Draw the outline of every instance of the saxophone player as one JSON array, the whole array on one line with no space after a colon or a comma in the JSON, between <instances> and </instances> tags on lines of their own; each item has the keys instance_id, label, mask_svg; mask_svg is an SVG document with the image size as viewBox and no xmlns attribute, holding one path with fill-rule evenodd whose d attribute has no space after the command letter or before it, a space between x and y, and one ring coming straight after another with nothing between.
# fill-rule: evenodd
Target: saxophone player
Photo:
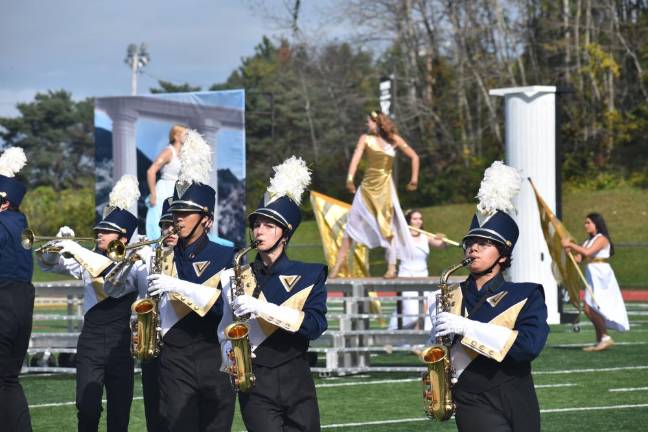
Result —
<instances>
[{"instance_id":1,"label":"saxophone player","mask_svg":"<svg viewBox=\"0 0 648 432\"><path fill-rule=\"evenodd\" d=\"M254 239L260 242L257 247L258 253L251 267L257 282L253 292L238 296L231 304L228 300L224 306L224 318L219 329L221 344L227 344L222 336L225 327L232 319L232 313L240 317L250 313L252 318L248 321L250 344L253 351L252 362L256 382L249 392L239 392L239 402L246 429L251 432L277 432L287 430L320 431L320 419L315 388L307 357L309 341L317 338L327 329L326 308L327 293L325 285L327 270L326 265L305 263L291 260L286 255L287 244L301 221L299 205L302 193L310 182L310 174L303 160L293 157L274 168L275 175L268 190L257 209L247 217ZM227 269L221 277L224 295L228 295L231 269ZM228 363L227 347L223 347L223 362Z\"/></svg>"},{"instance_id":2,"label":"saxophone player","mask_svg":"<svg viewBox=\"0 0 648 432\"><path fill-rule=\"evenodd\" d=\"M0 425L7 430L18 431L31 431L31 421L26 399L18 378L28 348L32 327L32 319L35 291L31 282L33 269L32 253L21 247L21 233L27 226L26 216L18 209L26 192L26 187L15 178L15 174L25 165L26 159L23 149L19 147L6 149L0 158Z\"/></svg>"},{"instance_id":3,"label":"saxophone player","mask_svg":"<svg viewBox=\"0 0 648 432\"><path fill-rule=\"evenodd\" d=\"M456 335L451 350L454 379L453 395L456 406L455 416L458 430L462 432L479 431L540 431L540 413L531 373L531 361L537 357L545 345L549 330L543 287L534 283L514 283L505 281L501 272L510 266L512 252L519 234L518 225L507 212L515 211L511 201L520 188L521 179L518 171L497 161L486 171L480 188L478 210L463 241L464 255L472 259L468 266L470 274L455 298L455 303L461 305L461 314L446 312L436 315L434 305L429 309L433 323L432 336Z\"/></svg>"},{"instance_id":4,"label":"saxophone player","mask_svg":"<svg viewBox=\"0 0 648 432\"><path fill-rule=\"evenodd\" d=\"M141 377L143 392L145 415L148 431L153 432L160 431L163 427L159 408L160 402L159 373L159 357L155 357L141 362L141 367L142 373ZM169 233L173 227L173 216L170 211L170 207L173 197L169 197L164 200L161 216L159 222L160 231L163 236ZM163 244L164 250L163 255L167 255L172 252L178 241L178 235L172 234L165 238ZM148 271L144 271L139 274L139 297L142 298L148 297L148 293L146 279L148 275ZM144 281L140 281L143 275Z\"/></svg>"},{"instance_id":5,"label":"saxophone player","mask_svg":"<svg viewBox=\"0 0 648 432\"><path fill-rule=\"evenodd\" d=\"M232 425L235 403L235 397L227 375L219 371L221 363L220 346L216 331L222 315L222 301L219 286L219 272L232 261L235 249L211 242L207 235L213 221L215 201L215 190L208 185L211 166L210 147L197 132L191 130L186 133L180 156L181 169L170 208L175 226L179 229L178 242L169 258L170 264L166 273L149 275L149 296L159 296L159 309L162 339L162 344L159 359L160 411L165 430L176 431L229 431Z\"/></svg>"},{"instance_id":6,"label":"saxophone player","mask_svg":"<svg viewBox=\"0 0 648 432\"><path fill-rule=\"evenodd\" d=\"M83 311L84 321L77 347L76 402L79 431L97 431L102 411L102 394L105 386L107 401L107 430L112 431L127 431L133 392L133 359L130 353L130 326L131 306L137 295L137 287L127 279L124 283L116 279L112 284L106 283L106 277L114 268L114 262L105 255L108 245L111 241L118 240L125 244L129 242L137 226L138 218L127 210L135 204L140 195L136 177L125 175L115 184L101 221L93 228L96 236L96 251L87 250L71 239L57 241L55 245L61 248L58 253L48 252L36 257L42 270L68 274L84 281ZM74 232L69 227L62 227L56 237L73 236Z\"/></svg>"}]
</instances>

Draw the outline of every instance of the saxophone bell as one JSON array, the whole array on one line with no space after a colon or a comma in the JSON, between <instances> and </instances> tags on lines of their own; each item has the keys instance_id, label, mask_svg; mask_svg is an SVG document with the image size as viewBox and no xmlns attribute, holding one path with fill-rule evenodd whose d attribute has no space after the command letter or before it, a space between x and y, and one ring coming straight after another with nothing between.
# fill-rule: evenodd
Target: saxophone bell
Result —
<instances>
[{"instance_id":1,"label":"saxophone bell","mask_svg":"<svg viewBox=\"0 0 648 432\"><path fill-rule=\"evenodd\" d=\"M422 376L423 402L425 414L431 419L439 421L446 421L451 418L455 410L455 405L452 395L452 387L454 382L450 351L453 337L448 336L436 337L436 344L425 348L421 353L421 359L428 369ZM467 257L460 262L442 272L436 306L436 313L450 312L454 304L448 284L448 279L451 274L472 262L473 258Z\"/></svg>"}]
</instances>

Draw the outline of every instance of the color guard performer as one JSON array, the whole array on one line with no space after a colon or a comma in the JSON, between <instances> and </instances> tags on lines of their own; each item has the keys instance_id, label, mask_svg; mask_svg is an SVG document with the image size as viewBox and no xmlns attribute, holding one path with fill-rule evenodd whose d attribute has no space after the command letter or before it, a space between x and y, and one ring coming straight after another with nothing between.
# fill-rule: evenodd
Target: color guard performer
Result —
<instances>
[{"instance_id":1,"label":"color guard performer","mask_svg":"<svg viewBox=\"0 0 648 432\"><path fill-rule=\"evenodd\" d=\"M13 177L26 164L26 158L22 148L14 147L6 150L0 157L0 424L0 428L13 431L31 431L31 421L26 399L18 378L28 348L32 327L32 319L35 291L31 282L33 270L32 253L21 246L21 233L27 226L26 216L18 209L26 191L25 186Z\"/></svg>"},{"instance_id":2,"label":"color guard performer","mask_svg":"<svg viewBox=\"0 0 648 432\"><path fill-rule=\"evenodd\" d=\"M470 276L455 293L456 313L444 312L434 315L435 305L429 308L434 325L432 334L436 336L456 335L451 351L455 383L452 389L456 406L455 418L459 431L540 431L540 413L531 372L531 363L541 352L546 342L549 331L543 286L533 283L514 283L505 281L501 272L510 266L512 252L519 234L518 226L506 212L515 211L511 201L519 190L521 178L516 170L497 161L486 172L479 191L480 204L463 242L465 257L473 258L469 265Z\"/></svg>"},{"instance_id":3,"label":"color guard performer","mask_svg":"<svg viewBox=\"0 0 648 432\"><path fill-rule=\"evenodd\" d=\"M115 277L113 283L107 283L109 273L117 271L112 260L105 255L108 244L116 239L125 244L129 242L137 226L138 218L127 210L139 199L138 183L136 177L125 175L117 182L110 194L108 206L104 209L103 218L94 228L96 236L96 248L94 252L83 247L71 239L55 241L54 246L61 248L58 253L44 253L37 257L42 270L68 274L83 280L85 284L83 302L84 321L77 347L76 401L79 431L97 431L102 409L102 394L105 385L107 402L107 431L127 431L133 392L133 373L134 363L130 351L131 332L130 327L131 305L137 296L137 287L127 279L123 282L121 277ZM57 237L73 236L74 232L69 227L63 227L58 232Z\"/></svg>"},{"instance_id":4,"label":"color guard performer","mask_svg":"<svg viewBox=\"0 0 648 432\"><path fill-rule=\"evenodd\" d=\"M310 174L303 160L293 157L274 169L276 173L258 208L247 217L254 240L259 240L257 257L251 266L256 282L255 291L237 296L230 307L230 277L233 273L232 269L222 272L223 295L227 297L223 319L219 328L219 336L222 344L224 367L230 364L227 354L230 342L224 340L224 329L233 319L232 313L238 316L253 314L248 322L250 343L253 352L252 361L256 383L249 392L239 392L239 401L245 426L249 432L266 432L292 430L320 431L320 420L316 394L307 356L309 341L317 338L327 329L326 308L326 287L327 267L320 264L311 264L288 260L286 253L287 244L301 221L299 205L303 191L310 182Z\"/></svg>"},{"instance_id":5,"label":"color guard performer","mask_svg":"<svg viewBox=\"0 0 648 432\"><path fill-rule=\"evenodd\" d=\"M215 199L215 190L208 185L211 160L209 147L196 131L188 131L180 154L181 168L170 209L175 224L179 229L179 240L170 257L169 274L153 274L149 276L149 294L153 296L161 295L159 305L163 343L159 359L160 409L166 429L173 431L230 431L232 423L235 403L234 394L226 374L219 371L221 360L219 343L216 331L221 318L223 309L219 286L220 271L232 262L234 249L211 242L206 235L213 222Z\"/></svg>"}]
</instances>

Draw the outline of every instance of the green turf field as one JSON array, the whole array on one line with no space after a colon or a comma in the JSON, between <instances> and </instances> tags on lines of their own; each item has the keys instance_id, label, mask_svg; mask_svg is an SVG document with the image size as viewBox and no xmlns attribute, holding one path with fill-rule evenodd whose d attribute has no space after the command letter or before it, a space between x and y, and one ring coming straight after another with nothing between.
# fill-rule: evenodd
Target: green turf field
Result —
<instances>
[{"instance_id":1,"label":"green turf field","mask_svg":"<svg viewBox=\"0 0 648 432\"><path fill-rule=\"evenodd\" d=\"M541 355L534 363L534 376L542 413L542 431L639 431L648 428L648 303L628 303L632 330L626 334L611 333L617 344L611 350L600 353L585 353L580 348L594 339L592 326L584 324L581 333L573 333L570 326L553 326L547 346ZM379 373L347 377L316 378L323 429L342 431L455 431L453 419L444 424L433 424L423 417L420 386L416 374L397 374ZM74 376L68 375L35 376L23 376L22 381L30 406L34 431L75 431ZM141 387L137 375L134 401L132 406L130 424L133 431L145 431ZM418 365L417 358L411 353L372 356L372 364ZM233 431L244 431L238 413L235 418Z\"/></svg>"}]
</instances>

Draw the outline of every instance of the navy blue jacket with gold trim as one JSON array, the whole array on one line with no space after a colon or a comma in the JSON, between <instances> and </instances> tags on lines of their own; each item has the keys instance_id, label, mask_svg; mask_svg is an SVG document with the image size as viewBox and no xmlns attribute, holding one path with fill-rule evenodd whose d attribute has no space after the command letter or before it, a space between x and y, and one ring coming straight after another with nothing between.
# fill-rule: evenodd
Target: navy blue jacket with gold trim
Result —
<instances>
[{"instance_id":1,"label":"navy blue jacket with gold trim","mask_svg":"<svg viewBox=\"0 0 648 432\"><path fill-rule=\"evenodd\" d=\"M292 261L284 253L270 268L266 268L258 255L251 267L263 296L268 302L293 308L304 312L300 316L301 322L296 332L292 333L279 327L272 328L273 332L256 348L254 364L270 367L276 367L291 359L303 354L308 350L310 340L316 339L327 329L326 308L327 293L325 285L327 274L327 269L325 265Z\"/></svg>"},{"instance_id":2,"label":"navy blue jacket with gold trim","mask_svg":"<svg viewBox=\"0 0 648 432\"><path fill-rule=\"evenodd\" d=\"M26 217L20 211L7 210L0 212L0 280L14 280L26 282L31 282L33 270L33 260L31 251L24 249L21 245L21 233L27 226Z\"/></svg>"},{"instance_id":3,"label":"navy blue jacket with gold trim","mask_svg":"<svg viewBox=\"0 0 648 432\"><path fill-rule=\"evenodd\" d=\"M506 340L500 340L499 349L493 349L491 343L480 341L478 337L468 335L455 341L455 345L461 345L473 359L467 366L459 378L456 388L472 392L479 392L487 390L517 377L526 376L531 373L531 361L539 355L545 345L549 331L547 323L547 312L542 285L531 283L514 283L504 281L502 275L498 274L484 285L480 291L477 290L473 279L469 277L461 286L462 302L462 314L473 320L505 327L513 331L505 335ZM476 311L473 311L483 295L487 298Z\"/></svg>"},{"instance_id":4,"label":"navy blue jacket with gold trim","mask_svg":"<svg viewBox=\"0 0 648 432\"><path fill-rule=\"evenodd\" d=\"M206 236L185 248L178 245L174 248L174 262L177 278L198 284L203 284L232 263L234 255L234 248L220 245L210 241L206 241ZM177 322L164 336L164 342L177 346L184 346L196 340L201 340L218 343L217 328L222 316L223 303L220 296L203 317L196 313L189 313Z\"/></svg>"}]
</instances>

